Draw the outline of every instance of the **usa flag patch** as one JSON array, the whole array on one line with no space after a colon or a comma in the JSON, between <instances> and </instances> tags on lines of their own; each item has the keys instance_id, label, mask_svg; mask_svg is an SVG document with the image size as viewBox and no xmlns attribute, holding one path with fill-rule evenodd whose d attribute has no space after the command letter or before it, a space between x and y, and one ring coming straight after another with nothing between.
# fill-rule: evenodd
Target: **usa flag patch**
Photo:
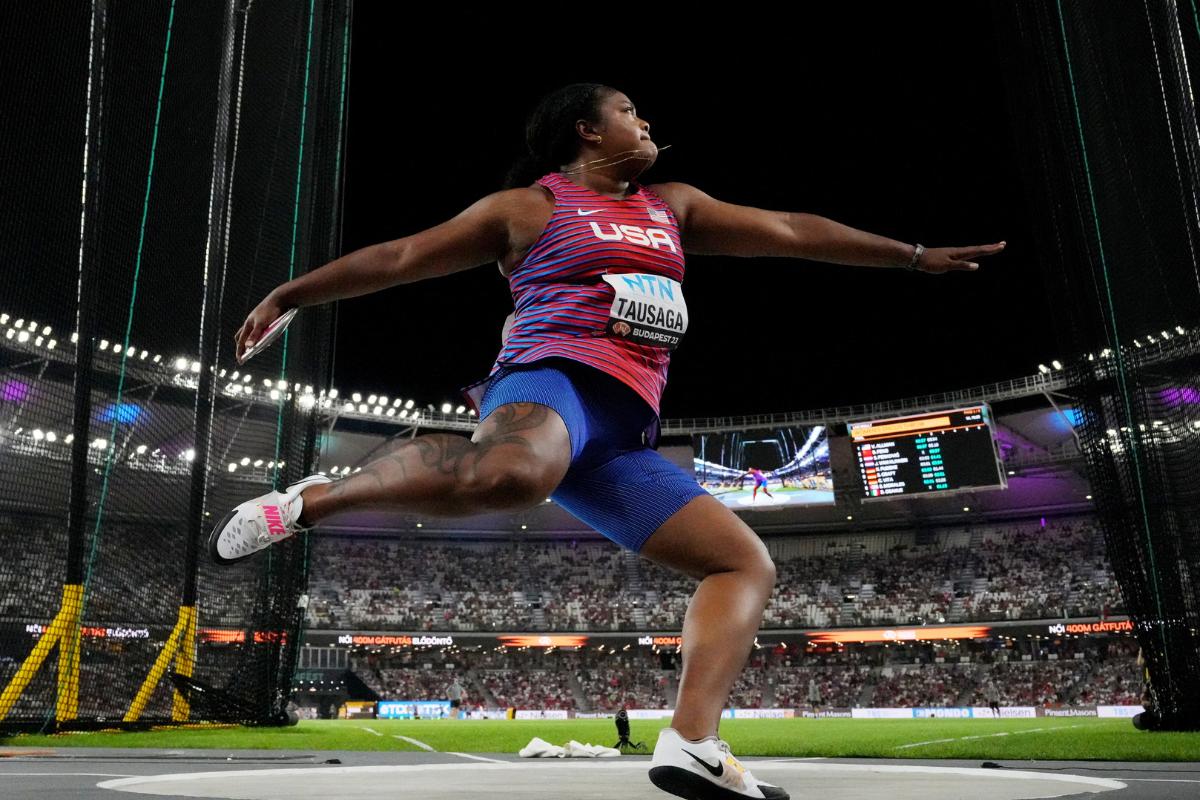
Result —
<instances>
[{"instance_id":1,"label":"usa flag patch","mask_svg":"<svg viewBox=\"0 0 1200 800\"><path fill-rule=\"evenodd\" d=\"M650 218L650 219L655 222L666 225L670 224L669 218L664 210L652 208L647 210Z\"/></svg>"}]
</instances>

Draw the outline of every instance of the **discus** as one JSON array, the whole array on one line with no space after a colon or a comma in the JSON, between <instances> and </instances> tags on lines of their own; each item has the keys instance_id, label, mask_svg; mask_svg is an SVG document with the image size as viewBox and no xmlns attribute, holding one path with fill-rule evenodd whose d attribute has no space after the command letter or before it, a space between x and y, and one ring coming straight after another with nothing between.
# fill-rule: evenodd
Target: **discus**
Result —
<instances>
[{"instance_id":1,"label":"discus","mask_svg":"<svg viewBox=\"0 0 1200 800\"><path fill-rule=\"evenodd\" d=\"M251 358L269 346L282 335L299 309L293 308L285 312L268 326L259 340L247 348L238 364L243 364Z\"/></svg>"}]
</instances>

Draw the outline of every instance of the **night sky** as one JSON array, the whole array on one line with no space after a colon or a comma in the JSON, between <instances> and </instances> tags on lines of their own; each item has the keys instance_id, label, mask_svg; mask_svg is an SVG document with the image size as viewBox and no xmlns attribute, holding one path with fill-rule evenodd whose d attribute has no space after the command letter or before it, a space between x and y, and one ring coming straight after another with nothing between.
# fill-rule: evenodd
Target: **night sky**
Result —
<instances>
[{"instance_id":1,"label":"night sky","mask_svg":"<svg viewBox=\"0 0 1200 800\"><path fill-rule=\"evenodd\" d=\"M1054 342L1021 176L994 28L987 3L838 3L835 10L808 11L802 3L786 17L758 12L733 23L723 17L686 15L699 34L684 36L678 30L685 13L661 5L648 12L618 6L588 7L591 17L524 20L465 12L413 21L394 4L358 2L355 12L350 75L343 251L409 235L448 219L501 184L506 170L522 149L524 119L543 93L570 82L591 81L613 85L632 98L660 148L669 144L642 182L685 181L724 201L770 209L810 212L888 237L935 246L1009 242L1005 255L985 261L978 272L939 276L793 260L690 257L684 288L692 321L672 361L662 416L680 417L786 411L909 396L1032 374L1039 363L1063 356ZM506 281L492 264L340 303L335 382L337 387L435 403L462 402L457 388L485 376L499 348L501 323L513 307Z\"/></svg>"}]
</instances>

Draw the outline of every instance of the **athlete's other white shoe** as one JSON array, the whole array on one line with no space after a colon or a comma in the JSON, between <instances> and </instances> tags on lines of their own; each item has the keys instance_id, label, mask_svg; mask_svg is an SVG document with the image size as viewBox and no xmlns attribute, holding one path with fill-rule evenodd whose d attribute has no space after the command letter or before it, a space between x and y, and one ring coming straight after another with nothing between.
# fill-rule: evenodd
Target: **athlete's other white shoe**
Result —
<instances>
[{"instance_id":1,"label":"athlete's other white shoe","mask_svg":"<svg viewBox=\"0 0 1200 800\"><path fill-rule=\"evenodd\" d=\"M276 542L281 541L304 529L297 523L303 507L302 491L309 486L332 482L330 477L315 474L289 486L283 491L273 491L241 504L222 518L213 528L208 541L209 554L217 564L227 565L246 558Z\"/></svg>"},{"instance_id":2,"label":"athlete's other white shoe","mask_svg":"<svg viewBox=\"0 0 1200 800\"><path fill-rule=\"evenodd\" d=\"M672 728L665 728L660 733L653 755L649 776L654 785L666 792L691 800L741 800L746 797L760 800L789 800L789 794L782 789L758 780L731 754L728 744L712 735L696 743L683 738Z\"/></svg>"}]
</instances>

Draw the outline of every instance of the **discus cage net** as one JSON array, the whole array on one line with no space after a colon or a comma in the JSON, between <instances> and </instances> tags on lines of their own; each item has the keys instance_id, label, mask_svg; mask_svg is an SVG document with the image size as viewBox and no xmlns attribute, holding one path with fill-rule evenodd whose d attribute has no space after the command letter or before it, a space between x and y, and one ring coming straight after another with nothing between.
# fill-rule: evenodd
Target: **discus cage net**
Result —
<instances>
[{"instance_id":1,"label":"discus cage net","mask_svg":"<svg viewBox=\"0 0 1200 800\"><path fill-rule=\"evenodd\" d=\"M1010 104L1045 286L1056 308L1056 334L1064 350L1076 355L1067 367L1069 400L1079 414L1076 428L1108 552L1147 665L1152 728L1200 730L1200 398L1200 139L1192 93L1200 78L1200 14L1195 0L1107 3L1028 0L1020 3L996 2L993 9L1005 65Z\"/></svg>"},{"instance_id":2,"label":"discus cage net","mask_svg":"<svg viewBox=\"0 0 1200 800\"><path fill-rule=\"evenodd\" d=\"M270 724L284 721L304 615L309 543L301 535L229 568L211 564L204 547L211 524L236 504L309 474L332 365L333 310L328 306L304 309L279 342L240 369L234 358L233 337L248 313L272 288L336 255L340 226L340 182L351 8L349 0L232 0L200 3L94 1L3 5L0 96L4 262L0 281L0 731L219 722Z\"/></svg>"}]
</instances>

